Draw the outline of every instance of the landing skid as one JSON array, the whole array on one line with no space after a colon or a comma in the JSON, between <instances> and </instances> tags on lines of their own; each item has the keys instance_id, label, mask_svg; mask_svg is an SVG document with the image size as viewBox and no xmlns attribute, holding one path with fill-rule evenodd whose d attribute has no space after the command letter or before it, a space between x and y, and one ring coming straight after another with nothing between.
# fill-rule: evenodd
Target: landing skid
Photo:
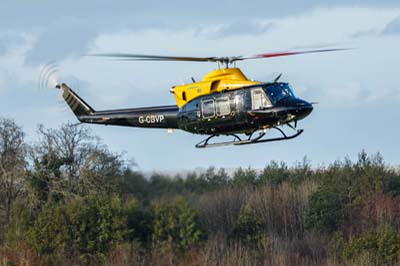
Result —
<instances>
[{"instance_id":1,"label":"landing skid","mask_svg":"<svg viewBox=\"0 0 400 266\"><path fill-rule=\"evenodd\" d=\"M301 134L305 130L301 129L296 130L296 133L293 134L288 136L285 133L282 129L275 127L274 127L270 129L275 129L279 131L282 135L282 137L279 137L263 139L263 137L267 134L264 132L260 132L258 136L253 138L252 137L255 132L254 132L246 139L241 139L238 135L234 134L229 134L226 136L232 136L234 139L231 141L222 142L216 143L207 143L214 138L219 136L217 135L212 135L195 145L196 148L203 148L216 147L234 145L244 145L260 143L267 142L279 141L283 140L287 140L295 138Z\"/></svg>"}]
</instances>

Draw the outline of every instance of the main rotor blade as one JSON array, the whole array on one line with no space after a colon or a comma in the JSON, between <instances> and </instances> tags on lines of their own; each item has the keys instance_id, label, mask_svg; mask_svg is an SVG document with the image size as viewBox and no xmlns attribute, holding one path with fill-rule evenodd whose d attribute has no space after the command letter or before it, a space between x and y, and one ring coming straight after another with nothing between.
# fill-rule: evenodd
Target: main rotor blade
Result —
<instances>
[{"instance_id":1,"label":"main rotor blade","mask_svg":"<svg viewBox=\"0 0 400 266\"><path fill-rule=\"evenodd\" d=\"M315 53L330 52L347 50L349 49L337 48L329 49L306 50L300 51L292 51L276 52L259 54L247 56L218 57L197 57L175 56L146 55L139 54L121 53L106 53L90 54L87 56L104 57L109 58L114 60L125 61L182 61L205 62L217 62L222 63L228 65L236 61L251 59L257 59L277 57L296 55L303 54Z\"/></svg>"},{"instance_id":2,"label":"main rotor blade","mask_svg":"<svg viewBox=\"0 0 400 266\"><path fill-rule=\"evenodd\" d=\"M256 59L268 58L277 57L288 56L304 54L316 53L331 52L348 50L349 49L341 48L331 48L329 49L318 49L314 50L294 51L289 51L275 52L259 54L248 56L241 56L236 59L237 60Z\"/></svg>"},{"instance_id":3,"label":"main rotor blade","mask_svg":"<svg viewBox=\"0 0 400 266\"><path fill-rule=\"evenodd\" d=\"M184 61L207 62L216 62L221 61L221 58L213 57L195 57L175 56L171 56L149 55L134 54L124 53L105 53L103 54L89 54L89 56L104 57L105 57L117 60L126 61Z\"/></svg>"}]
</instances>

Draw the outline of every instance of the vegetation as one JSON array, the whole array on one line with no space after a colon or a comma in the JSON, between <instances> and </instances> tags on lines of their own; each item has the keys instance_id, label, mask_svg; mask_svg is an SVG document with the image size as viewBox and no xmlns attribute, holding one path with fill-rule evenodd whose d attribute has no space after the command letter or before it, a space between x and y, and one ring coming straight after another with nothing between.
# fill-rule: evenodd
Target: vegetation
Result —
<instances>
[{"instance_id":1,"label":"vegetation","mask_svg":"<svg viewBox=\"0 0 400 266\"><path fill-rule=\"evenodd\" d=\"M171 177L156 173L147 179L119 154L113 153L85 127L66 124L57 129L49 129L39 126L37 141L31 144L25 143L23 130L12 120L2 118L0 122L0 265L205 265L400 265L400 171L387 165L379 154L369 155L362 151L355 163L347 159L337 161L326 167L312 168L306 158L291 167L282 162L269 162L261 172L248 168L238 168L231 176L224 170L211 167L204 172Z\"/></svg>"}]
</instances>

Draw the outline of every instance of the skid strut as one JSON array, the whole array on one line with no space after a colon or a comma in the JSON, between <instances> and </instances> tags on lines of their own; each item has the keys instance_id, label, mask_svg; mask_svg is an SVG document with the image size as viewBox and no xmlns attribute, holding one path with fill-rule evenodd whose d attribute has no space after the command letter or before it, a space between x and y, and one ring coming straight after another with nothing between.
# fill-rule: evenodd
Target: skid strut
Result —
<instances>
[{"instance_id":1,"label":"skid strut","mask_svg":"<svg viewBox=\"0 0 400 266\"><path fill-rule=\"evenodd\" d=\"M271 138L263 139L263 137L267 134L264 132L260 132L260 134L256 137L252 138L252 137L255 132L254 132L246 139L241 139L238 135L234 134L226 134L226 136L232 136L233 140L232 141L228 141L216 143L208 143L210 140L214 138L220 136L218 135L212 135L203 140L194 146L197 148L218 147L219 146L240 145L257 144L255 143L271 142L276 141L287 140L295 138L301 134L302 134L304 130L302 129L298 129L295 133L291 135L287 135L282 129L275 127L272 128L275 129L280 132L282 136L280 137Z\"/></svg>"}]
</instances>

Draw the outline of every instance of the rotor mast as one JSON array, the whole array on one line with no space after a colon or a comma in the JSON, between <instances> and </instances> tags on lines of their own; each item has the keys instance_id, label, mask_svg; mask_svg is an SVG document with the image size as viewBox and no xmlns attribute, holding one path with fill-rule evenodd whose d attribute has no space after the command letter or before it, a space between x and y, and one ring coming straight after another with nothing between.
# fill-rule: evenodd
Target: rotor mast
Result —
<instances>
[{"instance_id":1,"label":"rotor mast","mask_svg":"<svg viewBox=\"0 0 400 266\"><path fill-rule=\"evenodd\" d=\"M225 65L225 68L229 68L229 65L233 64L237 59L238 61L238 58L236 57L221 57L216 59L217 62L223 64L221 65Z\"/></svg>"}]
</instances>

